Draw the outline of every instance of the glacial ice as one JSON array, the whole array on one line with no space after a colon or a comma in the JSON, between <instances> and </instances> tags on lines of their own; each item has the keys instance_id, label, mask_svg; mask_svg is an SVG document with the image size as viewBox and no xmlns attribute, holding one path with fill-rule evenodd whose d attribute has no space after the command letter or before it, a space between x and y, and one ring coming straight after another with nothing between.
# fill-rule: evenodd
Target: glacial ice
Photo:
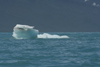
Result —
<instances>
[{"instance_id":1,"label":"glacial ice","mask_svg":"<svg viewBox=\"0 0 100 67\"><path fill-rule=\"evenodd\" d=\"M58 39L65 38L69 38L69 37L65 35L61 36L57 35L52 35L47 33L39 34L39 30L34 29L34 26L24 25L18 24L14 27L13 31L13 35L12 36L16 39L33 39L37 38L48 39Z\"/></svg>"},{"instance_id":2,"label":"glacial ice","mask_svg":"<svg viewBox=\"0 0 100 67\"><path fill-rule=\"evenodd\" d=\"M28 39L37 38L37 34L40 32L38 30L34 29L34 26L24 25L18 24L14 27L13 31L13 35L12 36L17 39Z\"/></svg>"},{"instance_id":3,"label":"glacial ice","mask_svg":"<svg viewBox=\"0 0 100 67\"><path fill-rule=\"evenodd\" d=\"M37 36L38 38L49 39L58 39L65 38L69 38L69 37L65 35L61 36L57 35L53 35L46 33L42 33L44 34L38 34Z\"/></svg>"}]
</instances>

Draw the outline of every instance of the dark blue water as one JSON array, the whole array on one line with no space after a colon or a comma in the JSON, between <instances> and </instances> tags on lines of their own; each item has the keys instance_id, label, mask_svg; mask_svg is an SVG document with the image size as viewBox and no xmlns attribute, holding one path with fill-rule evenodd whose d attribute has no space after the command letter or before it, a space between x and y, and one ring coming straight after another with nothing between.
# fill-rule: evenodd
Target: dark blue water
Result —
<instances>
[{"instance_id":1,"label":"dark blue water","mask_svg":"<svg viewBox=\"0 0 100 67\"><path fill-rule=\"evenodd\" d=\"M0 33L0 67L100 67L100 33L98 32L88 32L84 33L53 33L51 34L66 35L70 37L71 38L63 39L33 39L35 40L29 39L25 39L19 40L15 39L12 37L12 33Z\"/></svg>"}]
</instances>

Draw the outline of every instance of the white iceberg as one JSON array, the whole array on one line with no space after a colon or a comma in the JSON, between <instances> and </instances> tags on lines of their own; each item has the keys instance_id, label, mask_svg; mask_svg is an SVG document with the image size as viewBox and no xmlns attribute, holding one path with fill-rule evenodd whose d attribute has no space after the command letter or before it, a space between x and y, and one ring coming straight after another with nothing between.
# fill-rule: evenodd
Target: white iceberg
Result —
<instances>
[{"instance_id":1,"label":"white iceberg","mask_svg":"<svg viewBox=\"0 0 100 67\"><path fill-rule=\"evenodd\" d=\"M36 37L46 39L60 39L65 38L69 38L69 37L65 35L59 36L61 35L53 35L46 33L42 33L44 34L40 34Z\"/></svg>"},{"instance_id":2,"label":"white iceberg","mask_svg":"<svg viewBox=\"0 0 100 67\"><path fill-rule=\"evenodd\" d=\"M34 26L24 25L18 24L14 27L13 31L13 35L12 36L16 39L33 39L37 38L48 39L56 39L69 38L68 36L64 35L63 36L57 35L52 35L47 33L39 34L38 35L39 31L35 29L34 30Z\"/></svg>"},{"instance_id":3,"label":"white iceberg","mask_svg":"<svg viewBox=\"0 0 100 67\"><path fill-rule=\"evenodd\" d=\"M26 39L37 38L37 34L40 32L38 30L34 29L34 26L24 25L18 24L14 27L13 31L13 35L12 36L17 39Z\"/></svg>"}]
</instances>

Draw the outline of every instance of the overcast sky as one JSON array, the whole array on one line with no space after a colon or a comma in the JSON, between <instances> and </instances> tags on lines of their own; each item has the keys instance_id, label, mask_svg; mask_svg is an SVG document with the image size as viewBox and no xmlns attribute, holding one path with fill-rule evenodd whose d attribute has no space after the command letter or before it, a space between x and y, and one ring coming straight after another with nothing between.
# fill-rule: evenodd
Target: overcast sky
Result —
<instances>
[{"instance_id":1,"label":"overcast sky","mask_svg":"<svg viewBox=\"0 0 100 67\"><path fill-rule=\"evenodd\" d=\"M33 26L41 32L100 32L100 5L100 0L0 0L0 31L3 32L11 32L13 31L13 27L17 24L22 24L29 25Z\"/></svg>"}]
</instances>

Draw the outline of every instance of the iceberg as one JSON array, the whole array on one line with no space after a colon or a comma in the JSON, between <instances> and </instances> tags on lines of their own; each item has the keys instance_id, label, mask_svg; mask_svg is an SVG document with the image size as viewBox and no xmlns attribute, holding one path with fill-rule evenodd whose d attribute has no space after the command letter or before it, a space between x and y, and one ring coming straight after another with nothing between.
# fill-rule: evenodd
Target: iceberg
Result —
<instances>
[{"instance_id":1,"label":"iceberg","mask_svg":"<svg viewBox=\"0 0 100 67\"><path fill-rule=\"evenodd\" d=\"M24 25L18 24L14 27L13 31L13 35L12 36L17 39L30 39L37 38L37 34L40 32L38 30L34 29L34 26Z\"/></svg>"},{"instance_id":2,"label":"iceberg","mask_svg":"<svg viewBox=\"0 0 100 67\"><path fill-rule=\"evenodd\" d=\"M59 36L61 35L53 35L46 33L41 34L37 35L38 38L49 39L60 39L69 38L69 37L65 35Z\"/></svg>"},{"instance_id":3,"label":"iceberg","mask_svg":"<svg viewBox=\"0 0 100 67\"><path fill-rule=\"evenodd\" d=\"M12 36L16 39L33 39L37 38L41 39L39 38L46 39L58 39L69 38L69 37L65 35L61 35L63 36L53 34L53 35L47 33L39 34L39 30L35 29L34 30L34 26L25 25L17 24L13 29L13 35Z\"/></svg>"}]
</instances>

